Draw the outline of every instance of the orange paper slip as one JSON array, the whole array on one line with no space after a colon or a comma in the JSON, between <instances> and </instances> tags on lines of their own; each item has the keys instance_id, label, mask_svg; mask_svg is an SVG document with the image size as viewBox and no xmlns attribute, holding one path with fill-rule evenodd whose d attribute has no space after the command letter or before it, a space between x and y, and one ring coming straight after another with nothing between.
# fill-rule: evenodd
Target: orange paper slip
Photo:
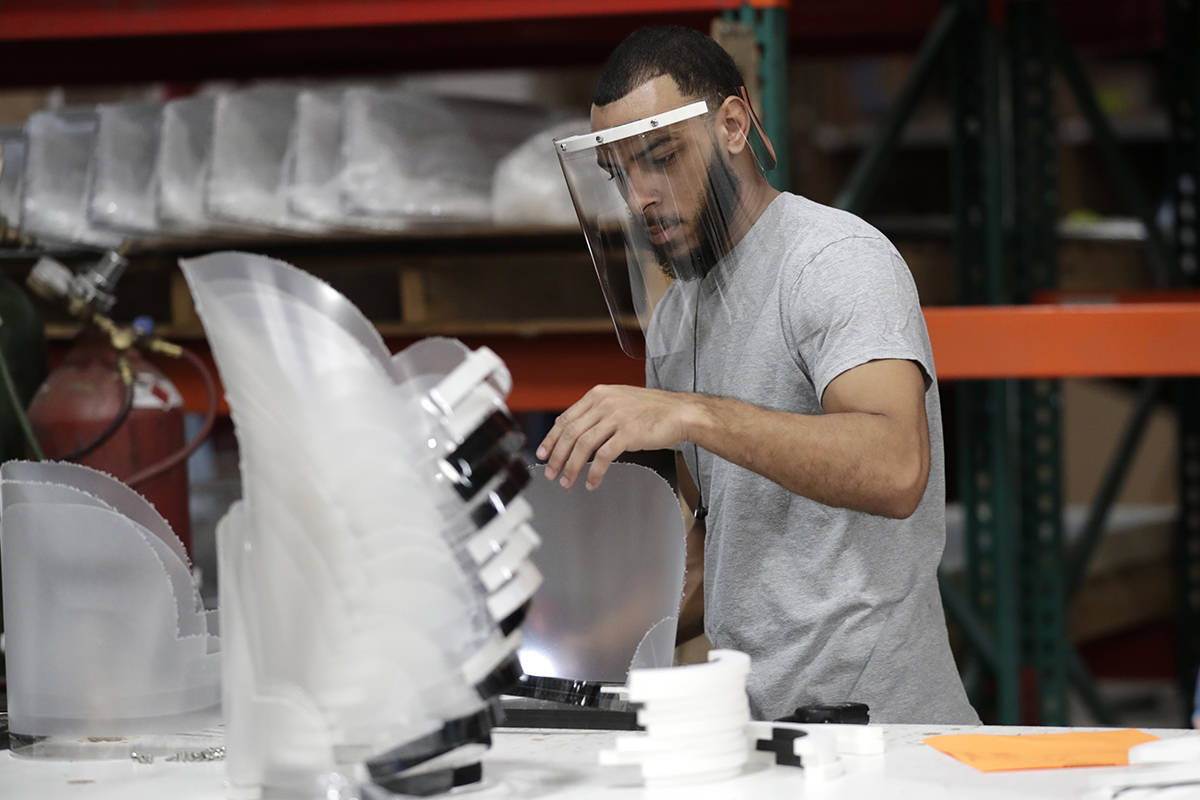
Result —
<instances>
[{"instance_id":1,"label":"orange paper slip","mask_svg":"<svg viewBox=\"0 0 1200 800\"><path fill-rule=\"evenodd\" d=\"M935 736L924 739L924 743L981 771L993 771L1093 766L1112 766L1127 765L1129 747L1159 738L1135 729L1082 732L1046 734L964 734Z\"/></svg>"}]
</instances>

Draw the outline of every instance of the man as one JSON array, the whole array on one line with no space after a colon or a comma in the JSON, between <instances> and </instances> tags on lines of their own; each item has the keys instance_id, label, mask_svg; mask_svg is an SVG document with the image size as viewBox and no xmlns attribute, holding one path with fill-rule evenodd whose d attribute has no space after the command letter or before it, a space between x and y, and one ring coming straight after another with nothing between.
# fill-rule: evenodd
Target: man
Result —
<instances>
[{"instance_id":1,"label":"man","mask_svg":"<svg viewBox=\"0 0 1200 800\"><path fill-rule=\"evenodd\" d=\"M715 646L748 652L754 663L747 687L754 716L773 720L812 702L866 701L876 722L977 723L952 660L935 576L944 542L944 485L940 407L930 346L912 277L901 257L881 233L853 216L771 188L759 164L773 159L732 60L712 39L687 29L671 27L638 30L618 46L603 68L592 99L592 133L555 143L623 347L646 356L646 387L597 386L561 415L538 449L547 477L569 487L586 471L587 488L599 486L610 463L625 450L679 449L681 485L696 519L688 537L689 573L680 622L681 640L704 631Z\"/></svg>"}]
</instances>

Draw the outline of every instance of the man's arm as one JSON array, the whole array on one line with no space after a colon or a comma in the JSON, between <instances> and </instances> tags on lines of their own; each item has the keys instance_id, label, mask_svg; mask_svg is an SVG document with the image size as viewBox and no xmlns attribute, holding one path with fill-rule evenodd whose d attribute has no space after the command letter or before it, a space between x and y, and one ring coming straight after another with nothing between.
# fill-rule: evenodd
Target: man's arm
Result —
<instances>
[{"instance_id":1,"label":"man's arm","mask_svg":"<svg viewBox=\"0 0 1200 800\"><path fill-rule=\"evenodd\" d=\"M703 587L704 567L705 523L701 520L694 519L686 535L686 572L677 628L676 645L681 644L704 633L704 600ZM694 512L699 502L699 494L685 461L681 455L676 454L676 471L679 488L688 509Z\"/></svg>"},{"instance_id":2,"label":"man's arm","mask_svg":"<svg viewBox=\"0 0 1200 800\"><path fill-rule=\"evenodd\" d=\"M592 457L587 479L589 488L598 486L613 459L627 450L656 449L690 441L724 459L769 478L793 492L825 504L897 518L911 516L923 495L929 472L929 436L924 403L925 383L921 369L914 362L890 359L869 362L842 373L829 384L822 398L825 414L805 415L765 409L733 399L622 386L597 386L560 416L538 450L538 457L547 460L546 477L570 487Z\"/></svg>"}]
</instances>

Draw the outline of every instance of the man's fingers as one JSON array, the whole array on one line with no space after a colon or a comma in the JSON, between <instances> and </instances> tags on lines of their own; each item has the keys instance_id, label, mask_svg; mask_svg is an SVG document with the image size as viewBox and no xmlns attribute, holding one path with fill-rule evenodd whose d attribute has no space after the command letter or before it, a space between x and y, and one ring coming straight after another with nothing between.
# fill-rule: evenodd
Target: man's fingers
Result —
<instances>
[{"instance_id":1,"label":"man's fingers","mask_svg":"<svg viewBox=\"0 0 1200 800\"><path fill-rule=\"evenodd\" d=\"M579 436L571 453L563 469L560 484L565 488L571 487L592 456L615 432L615 426L608 420L599 420L585 432Z\"/></svg>"},{"instance_id":2,"label":"man's fingers","mask_svg":"<svg viewBox=\"0 0 1200 800\"><path fill-rule=\"evenodd\" d=\"M620 443L619 433L609 438L596 452L591 465L588 470L586 488L590 491L594 490L600 486L612 462L624 452L624 448Z\"/></svg>"},{"instance_id":3,"label":"man's fingers","mask_svg":"<svg viewBox=\"0 0 1200 800\"><path fill-rule=\"evenodd\" d=\"M568 419L566 414L560 416L554 427L557 432L555 443L549 450L549 455L546 462L545 473L547 479L552 480L558 478L576 446L578 439L583 435L599 420L595 414L589 413L583 416L578 416Z\"/></svg>"},{"instance_id":4,"label":"man's fingers","mask_svg":"<svg viewBox=\"0 0 1200 800\"><path fill-rule=\"evenodd\" d=\"M539 460L546 461L549 455L552 451L558 439L558 428L555 426L549 431L536 450L536 456Z\"/></svg>"},{"instance_id":5,"label":"man's fingers","mask_svg":"<svg viewBox=\"0 0 1200 800\"><path fill-rule=\"evenodd\" d=\"M592 405L589 393L559 415L556 419L552 427L538 447L535 453L536 457L544 461L548 461L556 446L563 434L564 430L585 413ZM548 465L547 472L547 477L552 479L552 476Z\"/></svg>"}]
</instances>

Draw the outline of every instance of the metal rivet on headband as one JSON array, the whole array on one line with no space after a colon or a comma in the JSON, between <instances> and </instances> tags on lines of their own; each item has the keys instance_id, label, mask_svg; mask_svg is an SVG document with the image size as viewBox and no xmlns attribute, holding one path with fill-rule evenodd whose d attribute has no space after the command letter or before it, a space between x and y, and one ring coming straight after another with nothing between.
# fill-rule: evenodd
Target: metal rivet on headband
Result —
<instances>
[{"instance_id":1,"label":"metal rivet on headband","mask_svg":"<svg viewBox=\"0 0 1200 800\"><path fill-rule=\"evenodd\" d=\"M597 143L603 143L603 141L604 141L602 136L596 136L596 139Z\"/></svg>"},{"instance_id":2,"label":"metal rivet on headband","mask_svg":"<svg viewBox=\"0 0 1200 800\"><path fill-rule=\"evenodd\" d=\"M656 119L651 119L649 123L651 127L657 127L659 123Z\"/></svg>"}]
</instances>

